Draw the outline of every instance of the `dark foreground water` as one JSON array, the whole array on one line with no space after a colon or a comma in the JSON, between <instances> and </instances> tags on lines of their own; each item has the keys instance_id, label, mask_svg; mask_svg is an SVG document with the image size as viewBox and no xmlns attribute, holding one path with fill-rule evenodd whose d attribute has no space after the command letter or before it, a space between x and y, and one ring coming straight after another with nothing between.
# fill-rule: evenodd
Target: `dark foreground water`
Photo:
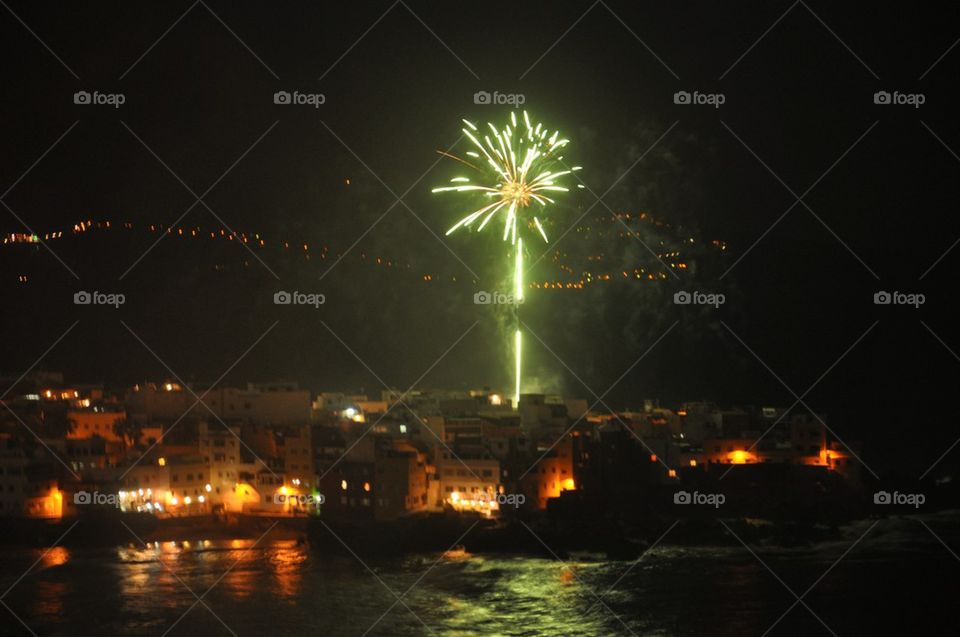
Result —
<instances>
[{"instance_id":1,"label":"dark foreground water","mask_svg":"<svg viewBox=\"0 0 960 637\"><path fill-rule=\"evenodd\" d=\"M249 548L253 541L168 543L142 548L33 550L0 548L0 632L5 635L258 635L762 635L769 635L960 634L960 547L958 515L943 515L880 520L851 551L839 559L875 521L860 522L844 528L846 538L803 549L786 549L751 545L754 554L740 544L717 547L678 547L663 543L634 564L577 557L568 562L528 557L419 555L390 561L365 560L371 571L355 557L327 556L289 542ZM363 547L353 547L363 559Z\"/></svg>"}]
</instances>

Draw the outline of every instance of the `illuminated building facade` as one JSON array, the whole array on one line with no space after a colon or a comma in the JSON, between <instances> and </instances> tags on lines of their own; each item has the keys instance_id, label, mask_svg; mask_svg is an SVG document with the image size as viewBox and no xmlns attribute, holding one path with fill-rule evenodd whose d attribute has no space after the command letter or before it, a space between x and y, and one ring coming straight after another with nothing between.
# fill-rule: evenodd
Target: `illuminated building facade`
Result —
<instances>
[{"instance_id":1,"label":"illuminated building facade","mask_svg":"<svg viewBox=\"0 0 960 637\"><path fill-rule=\"evenodd\" d=\"M126 420L126 412L122 410L106 410L99 407L92 407L83 409L67 411L67 417L70 423L70 428L67 434L67 438L73 440L87 439L96 436L111 442L123 442L122 436L117 433L116 425Z\"/></svg>"},{"instance_id":2,"label":"illuminated building facade","mask_svg":"<svg viewBox=\"0 0 960 637\"><path fill-rule=\"evenodd\" d=\"M576 481L574 475L573 448L573 438L568 436L561 440L540 459L521 480L521 491L527 497L527 501L535 505L538 510L546 509L548 499L560 497L562 491L572 491L576 489ZM544 451L537 454L542 455Z\"/></svg>"},{"instance_id":3,"label":"illuminated building facade","mask_svg":"<svg viewBox=\"0 0 960 637\"><path fill-rule=\"evenodd\" d=\"M0 517L46 519L60 519L63 514L63 498L54 468L47 459L35 458L18 445L9 437L0 438Z\"/></svg>"},{"instance_id":4,"label":"illuminated building facade","mask_svg":"<svg viewBox=\"0 0 960 637\"><path fill-rule=\"evenodd\" d=\"M495 497L501 485L500 462L494 458L471 458L454 455L441 447L436 453L436 465L440 483L440 494L443 506L459 511L475 511L489 515L496 507Z\"/></svg>"}]
</instances>

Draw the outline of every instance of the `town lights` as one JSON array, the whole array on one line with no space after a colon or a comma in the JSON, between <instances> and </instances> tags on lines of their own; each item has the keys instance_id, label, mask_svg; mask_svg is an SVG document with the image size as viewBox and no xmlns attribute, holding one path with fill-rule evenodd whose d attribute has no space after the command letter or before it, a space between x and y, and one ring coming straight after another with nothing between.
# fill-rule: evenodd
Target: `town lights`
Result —
<instances>
[{"instance_id":1,"label":"town lights","mask_svg":"<svg viewBox=\"0 0 960 637\"><path fill-rule=\"evenodd\" d=\"M186 496L184 499L184 504L189 505L192 503L192 499L190 496Z\"/></svg>"},{"instance_id":2,"label":"town lights","mask_svg":"<svg viewBox=\"0 0 960 637\"><path fill-rule=\"evenodd\" d=\"M205 484L204 488L206 492L210 493L212 489L211 485L208 483L209 484Z\"/></svg>"},{"instance_id":3,"label":"town lights","mask_svg":"<svg viewBox=\"0 0 960 637\"><path fill-rule=\"evenodd\" d=\"M348 407L341 412L341 414L344 418L352 421L357 423L361 423L365 422L365 417L363 413L358 409L354 407Z\"/></svg>"}]
</instances>

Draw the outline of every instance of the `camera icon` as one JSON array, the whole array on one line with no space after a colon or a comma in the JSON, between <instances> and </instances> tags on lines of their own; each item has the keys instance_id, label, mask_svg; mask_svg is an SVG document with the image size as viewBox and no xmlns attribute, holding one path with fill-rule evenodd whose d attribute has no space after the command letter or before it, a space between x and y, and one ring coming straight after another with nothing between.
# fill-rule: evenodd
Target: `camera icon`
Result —
<instances>
[{"instance_id":1,"label":"camera icon","mask_svg":"<svg viewBox=\"0 0 960 637\"><path fill-rule=\"evenodd\" d=\"M884 491L879 491L874 494L874 504L889 504L892 502L891 493Z\"/></svg>"},{"instance_id":2,"label":"camera icon","mask_svg":"<svg viewBox=\"0 0 960 637\"><path fill-rule=\"evenodd\" d=\"M879 305L887 305L892 303L892 295L888 292L884 291L880 291L875 293L873 298L874 304Z\"/></svg>"},{"instance_id":3,"label":"camera icon","mask_svg":"<svg viewBox=\"0 0 960 637\"><path fill-rule=\"evenodd\" d=\"M685 291L679 291L674 294L674 303L680 305L686 305L692 303L692 296L689 292Z\"/></svg>"},{"instance_id":4,"label":"camera icon","mask_svg":"<svg viewBox=\"0 0 960 637\"><path fill-rule=\"evenodd\" d=\"M674 504L690 504L692 500L691 493L684 491L679 491L674 494Z\"/></svg>"},{"instance_id":5,"label":"camera icon","mask_svg":"<svg viewBox=\"0 0 960 637\"><path fill-rule=\"evenodd\" d=\"M273 99L275 104L290 104L292 99L290 93L286 91L278 91L274 93Z\"/></svg>"},{"instance_id":6,"label":"camera icon","mask_svg":"<svg viewBox=\"0 0 960 637\"><path fill-rule=\"evenodd\" d=\"M673 99L675 104L691 104L692 99L690 93L686 91L679 91L673 94Z\"/></svg>"},{"instance_id":7,"label":"camera icon","mask_svg":"<svg viewBox=\"0 0 960 637\"><path fill-rule=\"evenodd\" d=\"M892 100L890 92L885 91L879 91L874 94L874 104L890 104Z\"/></svg>"},{"instance_id":8,"label":"camera icon","mask_svg":"<svg viewBox=\"0 0 960 637\"><path fill-rule=\"evenodd\" d=\"M92 303L92 296L89 292L85 291L79 291L74 294L73 299L75 304L80 305L87 305Z\"/></svg>"},{"instance_id":9,"label":"camera icon","mask_svg":"<svg viewBox=\"0 0 960 637\"><path fill-rule=\"evenodd\" d=\"M84 91L79 91L74 93L73 100L75 104L79 104L83 105L90 104L92 100L90 92Z\"/></svg>"},{"instance_id":10,"label":"camera icon","mask_svg":"<svg viewBox=\"0 0 960 637\"><path fill-rule=\"evenodd\" d=\"M486 91L479 91L474 94L473 98L475 104L485 105L492 103L492 97L490 93Z\"/></svg>"},{"instance_id":11,"label":"camera icon","mask_svg":"<svg viewBox=\"0 0 960 637\"><path fill-rule=\"evenodd\" d=\"M484 291L480 291L474 294L474 304L491 304L492 300L492 295L488 292Z\"/></svg>"},{"instance_id":12,"label":"camera icon","mask_svg":"<svg viewBox=\"0 0 960 637\"><path fill-rule=\"evenodd\" d=\"M278 291L273 295L274 304L281 305L288 305L292 303L292 296L289 292L283 291Z\"/></svg>"},{"instance_id":13,"label":"camera icon","mask_svg":"<svg viewBox=\"0 0 960 637\"><path fill-rule=\"evenodd\" d=\"M83 505L92 504L92 498L91 493L82 490L74 493L74 504Z\"/></svg>"}]
</instances>

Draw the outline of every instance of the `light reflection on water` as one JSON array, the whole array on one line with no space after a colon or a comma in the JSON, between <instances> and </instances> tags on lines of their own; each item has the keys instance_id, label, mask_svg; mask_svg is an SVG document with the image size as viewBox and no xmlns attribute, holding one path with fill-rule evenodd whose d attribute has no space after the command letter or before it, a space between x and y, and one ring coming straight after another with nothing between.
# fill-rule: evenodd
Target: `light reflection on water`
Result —
<instances>
[{"instance_id":1,"label":"light reflection on water","mask_svg":"<svg viewBox=\"0 0 960 637\"><path fill-rule=\"evenodd\" d=\"M124 547L116 549L115 569L120 577L120 594L133 602L132 611L144 597L165 599L192 591L200 596L209 589L216 587L217 592L239 602L252 597L259 591L265 589L278 598L294 598L299 592L299 586L303 573L302 565L308 560L309 550L290 541L275 542L265 546L256 546L254 540L234 540L222 542L203 541L197 542L168 542L149 544L144 548Z\"/></svg>"},{"instance_id":2,"label":"light reflection on water","mask_svg":"<svg viewBox=\"0 0 960 637\"><path fill-rule=\"evenodd\" d=\"M633 566L628 562L574 561L568 564L534 557L469 555L463 559L448 559L436 554L367 562L373 574L353 557L323 555L290 541L254 546L254 541L194 541L103 549L54 549L45 555L42 551L0 548L0 594L36 561L36 566L3 600L40 635L108 634L157 636L175 625L171 635L227 635L223 623L239 635L362 635L376 622L372 635L639 635L761 635L795 600L763 565L740 546L688 548L660 546ZM908 593L930 608L950 609L959 592L955 579L957 564L919 524L911 522L893 530L876 530L804 599L838 634L863 632L870 628L918 628L895 602ZM816 581L851 543L848 539L812 550L757 549L764 561L799 594ZM779 623L780 634L817 634L825 629L804 607L798 606ZM956 617L925 616L944 633L956 634ZM945 541L960 544L960 536L932 521ZM0 634L18 634L17 622L0 621Z\"/></svg>"}]
</instances>

